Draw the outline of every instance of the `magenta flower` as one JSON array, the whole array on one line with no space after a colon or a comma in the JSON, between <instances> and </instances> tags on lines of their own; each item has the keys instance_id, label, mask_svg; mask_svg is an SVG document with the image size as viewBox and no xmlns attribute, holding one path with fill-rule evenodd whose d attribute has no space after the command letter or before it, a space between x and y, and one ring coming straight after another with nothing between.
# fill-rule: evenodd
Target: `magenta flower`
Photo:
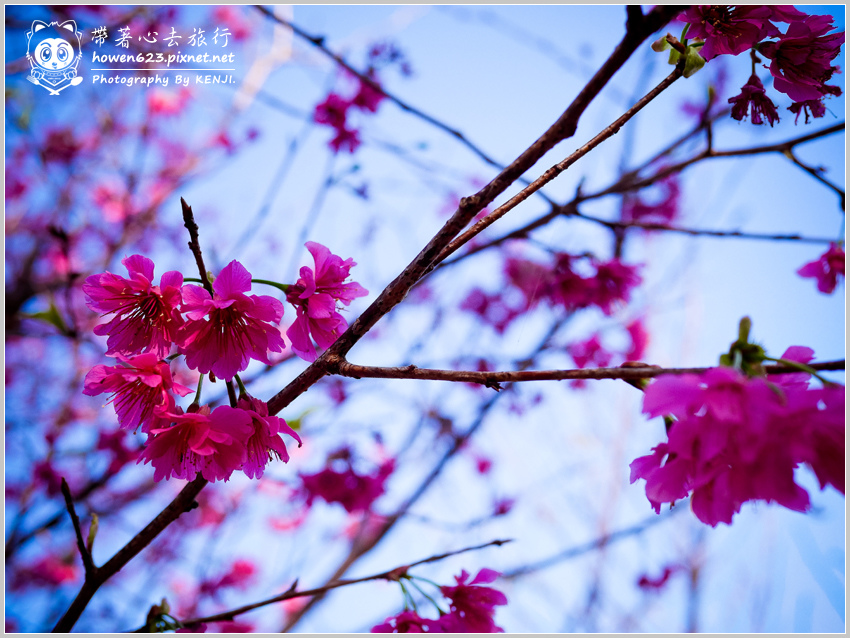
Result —
<instances>
[{"instance_id":1,"label":"magenta flower","mask_svg":"<svg viewBox=\"0 0 850 638\"><path fill-rule=\"evenodd\" d=\"M246 411L221 405L211 412L208 406L203 406L196 412L184 413L178 408L175 413L169 413L162 418L171 426L151 429L151 435L137 462L151 463L155 470L154 481L172 478L192 480L199 471L207 481L228 480L233 471L241 467L246 458L246 443L255 431L251 425L251 415Z\"/></svg>"},{"instance_id":2,"label":"magenta flower","mask_svg":"<svg viewBox=\"0 0 850 638\"><path fill-rule=\"evenodd\" d=\"M123 365L111 366L97 365L86 375L83 393L89 396L94 396L104 393L109 393L121 427L128 430L140 429L144 432L149 432L161 413L170 408L174 402L168 392L172 391L182 396L189 394L192 390L172 380L170 368L152 352L130 357L118 356Z\"/></svg>"},{"instance_id":3,"label":"magenta flower","mask_svg":"<svg viewBox=\"0 0 850 638\"><path fill-rule=\"evenodd\" d=\"M387 618L385 622L371 628L371 633L446 633L439 621L432 620L420 617L415 611L405 610L394 616Z\"/></svg>"},{"instance_id":4,"label":"magenta flower","mask_svg":"<svg viewBox=\"0 0 850 638\"><path fill-rule=\"evenodd\" d=\"M250 358L269 364L268 351L281 352L286 347L278 329L272 325L280 322L284 312L283 304L273 297L243 294L251 290L251 274L235 259L223 269L212 285L216 296L212 299L208 292L199 286L187 285L183 288L184 303L183 308L188 320L178 333L179 352L186 355L186 365L204 374L211 372L217 377L228 380L248 366Z\"/></svg>"},{"instance_id":5,"label":"magenta flower","mask_svg":"<svg viewBox=\"0 0 850 638\"><path fill-rule=\"evenodd\" d=\"M325 124L336 129L341 129L345 127L346 122L347 112L352 103L339 95L331 92L324 101L316 106L313 117L314 121L321 124Z\"/></svg>"},{"instance_id":6,"label":"magenta flower","mask_svg":"<svg viewBox=\"0 0 850 638\"><path fill-rule=\"evenodd\" d=\"M305 245L314 258L314 269L304 266L300 270L300 277L287 294L287 301L297 308L297 319L287 331L294 353L308 361L315 361L317 354L311 338L323 349L331 346L347 327L347 322L337 310L338 301L347 306L356 298L367 295L368 291L355 282L344 283L349 276L350 268L357 264L350 258L344 261L338 256L332 254L328 248L315 242L307 242Z\"/></svg>"},{"instance_id":7,"label":"magenta flower","mask_svg":"<svg viewBox=\"0 0 850 638\"><path fill-rule=\"evenodd\" d=\"M303 444L299 436L281 417L269 416L267 403L253 397L241 397L236 405L250 416L253 432L247 442L246 460L243 465L243 470L249 478L259 478L263 476L265 465L271 460L273 455L284 462L288 462L289 458L281 433L290 434L298 443L299 447Z\"/></svg>"},{"instance_id":8,"label":"magenta flower","mask_svg":"<svg viewBox=\"0 0 850 638\"><path fill-rule=\"evenodd\" d=\"M809 123L810 118L822 118L826 113L826 108L822 100L810 100L802 102L795 102L787 109L795 114L795 126L801 114L805 114L805 124Z\"/></svg>"},{"instance_id":9,"label":"magenta flower","mask_svg":"<svg viewBox=\"0 0 850 638\"><path fill-rule=\"evenodd\" d=\"M647 574L643 574L639 579L637 583L639 588L646 590L660 591L666 585L672 575L683 569L678 565L667 565L664 569L661 575L656 578L649 577Z\"/></svg>"},{"instance_id":10,"label":"magenta flower","mask_svg":"<svg viewBox=\"0 0 850 638\"><path fill-rule=\"evenodd\" d=\"M750 111L751 122L757 126L763 123L762 114L772 127L779 119L775 104L767 97L762 83L756 75L751 75L748 81L742 88L740 94L727 100L732 106L731 114L734 119L742 121Z\"/></svg>"},{"instance_id":11,"label":"magenta flower","mask_svg":"<svg viewBox=\"0 0 850 638\"><path fill-rule=\"evenodd\" d=\"M450 607L451 613L441 617L440 622L445 632L460 633L485 633L504 632L502 628L496 626L493 618L495 606L506 605L507 599L504 593L490 587L484 587L480 584L493 582L500 574L493 570L485 568L479 571L475 578L468 584L469 574L464 570L455 579L458 585L441 587L441 593L451 601Z\"/></svg>"},{"instance_id":12,"label":"magenta flower","mask_svg":"<svg viewBox=\"0 0 850 638\"><path fill-rule=\"evenodd\" d=\"M607 262L598 264L594 284L592 303L600 308L604 314L608 315L612 313L614 305L621 302L628 303L632 289L641 283L642 279L637 273L638 266L632 266L622 263L619 259L615 258Z\"/></svg>"},{"instance_id":13,"label":"magenta flower","mask_svg":"<svg viewBox=\"0 0 850 638\"><path fill-rule=\"evenodd\" d=\"M101 336L108 335L107 346L107 356L130 355L151 352L158 358L167 357L178 330L184 324L178 308L181 303L182 274L173 270L163 275L159 286L153 286L154 263L149 259L140 255L134 255L121 260L130 275L130 280L108 272L88 277L82 287L89 308L98 313L116 315L110 322L95 327L94 333Z\"/></svg>"},{"instance_id":14,"label":"magenta flower","mask_svg":"<svg viewBox=\"0 0 850 638\"><path fill-rule=\"evenodd\" d=\"M831 244L829 249L816 260L808 263L796 271L803 278L816 278L818 290L824 293L829 294L833 292L837 284L838 276L845 277L845 253L842 247L836 244Z\"/></svg>"},{"instance_id":15,"label":"magenta flower","mask_svg":"<svg viewBox=\"0 0 850 638\"><path fill-rule=\"evenodd\" d=\"M350 153L354 153L359 147L361 143L359 136L359 131L356 129L340 128L336 130L336 135L330 140L329 144L335 153L345 150Z\"/></svg>"},{"instance_id":16,"label":"magenta flower","mask_svg":"<svg viewBox=\"0 0 850 638\"><path fill-rule=\"evenodd\" d=\"M201 582L199 589L200 595L209 595L218 596L219 590L227 588L235 588L241 590L247 589L254 579L257 570L254 564L250 561L242 559L237 559L232 565L229 571L218 577L206 579Z\"/></svg>"},{"instance_id":17,"label":"magenta flower","mask_svg":"<svg viewBox=\"0 0 850 638\"><path fill-rule=\"evenodd\" d=\"M584 368L591 364L597 367L607 367L610 363L613 355L603 347L597 332L588 339L584 341L571 344L567 346L567 350L578 368Z\"/></svg>"},{"instance_id":18,"label":"magenta flower","mask_svg":"<svg viewBox=\"0 0 850 638\"><path fill-rule=\"evenodd\" d=\"M299 474L302 484L300 491L305 498L307 506L311 506L315 498L320 498L329 503L340 503L349 513L370 511L373 503L384 491L384 483L394 470L394 460L390 459L381 465L375 473L362 475L356 473L351 466L349 458L345 458L349 466L340 472L329 467L313 475Z\"/></svg>"},{"instance_id":19,"label":"magenta flower","mask_svg":"<svg viewBox=\"0 0 850 638\"><path fill-rule=\"evenodd\" d=\"M667 224L671 224L678 214L679 209L680 189L677 175L671 175L660 182L661 196L659 201L648 203L638 196L630 197L623 206L622 219L625 223L634 221Z\"/></svg>"},{"instance_id":20,"label":"magenta flower","mask_svg":"<svg viewBox=\"0 0 850 638\"><path fill-rule=\"evenodd\" d=\"M652 454L637 459L631 463L631 483L640 478L646 479L646 496L657 513L663 503L672 503L692 493L692 510L701 521L713 526L720 522L729 524L744 502L752 500L775 502L796 511L806 511L809 506L809 494L794 481L794 470L802 462L814 469L822 487L829 483L844 492L844 390L835 388L810 389L797 378L776 384L762 378L749 379L731 368L714 368L701 375L662 376L646 389L643 410L651 416L672 415L677 419L668 431L668 440L655 447ZM793 347L785 353L784 358L801 357L811 350Z\"/></svg>"},{"instance_id":21,"label":"magenta flower","mask_svg":"<svg viewBox=\"0 0 850 638\"><path fill-rule=\"evenodd\" d=\"M795 102L802 102L819 99L828 94L840 95L840 91L837 87L825 85L839 68L830 64L838 55L844 40L844 32L827 33L833 26L831 16L809 16L803 21L795 21L790 24L786 33L776 42L766 42L759 46L759 52L771 60L770 71L774 78L774 87L779 91L788 95Z\"/></svg>"},{"instance_id":22,"label":"magenta flower","mask_svg":"<svg viewBox=\"0 0 850 638\"><path fill-rule=\"evenodd\" d=\"M375 88L358 78L358 91L352 100L351 104L365 111L374 113L377 112L379 105L387 96L382 91ZM369 79L377 80L374 75Z\"/></svg>"},{"instance_id":23,"label":"magenta flower","mask_svg":"<svg viewBox=\"0 0 850 638\"><path fill-rule=\"evenodd\" d=\"M643 319L638 319L625 326L630 338L631 344L629 350L625 353L624 357L626 361L641 361L649 342L649 335L643 323Z\"/></svg>"},{"instance_id":24,"label":"magenta flower","mask_svg":"<svg viewBox=\"0 0 850 638\"><path fill-rule=\"evenodd\" d=\"M771 6L728 6L700 5L691 7L679 18L690 24L687 35L689 39L701 38L705 43L699 55L707 61L721 54L737 55L749 49L765 37L781 35L779 31L770 21L773 14Z\"/></svg>"}]
</instances>

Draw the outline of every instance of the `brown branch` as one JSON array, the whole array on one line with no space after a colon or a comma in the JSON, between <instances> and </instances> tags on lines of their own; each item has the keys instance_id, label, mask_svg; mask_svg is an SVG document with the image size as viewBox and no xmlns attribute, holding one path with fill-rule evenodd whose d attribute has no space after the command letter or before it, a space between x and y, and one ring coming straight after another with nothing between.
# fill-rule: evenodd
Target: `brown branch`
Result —
<instances>
[{"instance_id":1,"label":"brown branch","mask_svg":"<svg viewBox=\"0 0 850 638\"><path fill-rule=\"evenodd\" d=\"M839 195L841 208L843 211L845 208L845 191L822 176L823 169L819 170L804 163L800 160L796 156L790 148L785 154L793 163Z\"/></svg>"},{"instance_id":2,"label":"brown branch","mask_svg":"<svg viewBox=\"0 0 850 638\"><path fill-rule=\"evenodd\" d=\"M411 568L421 565L436 562L453 556L494 546L498 547L513 541L510 539L503 539L440 554L436 555L372 575L354 579L333 580L318 588L296 591L297 581L284 593L259 602L239 607L231 610L208 616L189 619L181 622L182 626L191 626L203 623L226 621L233 620L235 616L275 603L299 597L315 596L323 594L330 590L350 585L377 580L398 580L406 575ZM142 633L147 631L147 626L135 629L133 633Z\"/></svg>"},{"instance_id":3,"label":"brown branch","mask_svg":"<svg viewBox=\"0 0 850 638\"><path fill-rule=\"evenodd\" d=\"M195 497L208 482L199 474L194 480L186 485L172 502L107 562L100 567L96 567L88 574L80 591L72 604L53 629L53 633L69 633L100 586L116 573L147 546L154 538L183 513L193 508Z\"/></svg>"},{"instance_id":4,"label":"brown branch","mask_svg":"<svg viewBox=\"0 0 850 638\"><path fill-rule=\"evenodd\" d=\"M336 361L332 369L333 373L352 378L410 379L476 383L498 390L500 383L576 379L615 379L630 380L651 378L666 374L701 374L712 368L706 367L680 368L663 368L656 366L645 365L639 367L594 368L559 370L542 370L498 371L489 372L424 369L411 365L400 367L384 367L362 366L343 361ZM832 361L810 364L809 367L819 370L833 371L845 369L845 360ZM783 365L768 365L763 367L768 374L799 373L801 369Z\"/></svg>"},{"instance_id":5,"label":"brown branch","mask_svg":"<svg viewBox=\"0 0 850 638\"><path fill-rule=\"evenodd\" d=\"M798 145L824 137L844 130L846 124L842 122L828 128L772 145L766 145L742 149L736 149L725 151L718 151L707 149L687 160L665 167L647 178L631 181L620 181L608 188L593 194L581 197L578 201L584 201L601 197L607 195L637 190L647 187L672 174L681 172L686 168L706 159L747 156L770 153L786 153Z\"/></svg>"},{"instance_id":6,"label":"brown branch","mask_svg":"<svg viewBox=\"0 0 850 638\"><path fill-rule=\"evenodd\" d=\"M504 165L500 164L467 138L463 133L402 100L395 95L389 92L372 78L354 68L341 56L331 50L325 45L324 37L311 35L292 22L278 16L268 9L262 6L255 6L258 10L272 20L291 29L294 33L314 46L339 66L358 78L362 82L380 93L403 110L425 121L455 138L486 163L498 169L503 169Z\"/></svg>"},{"instance_id":7,"label":"brown branch","mask_svg":"<svg viewBox=\"0 0 850 638\"><path fill-rule=\"evenodd\" d=\"M835 238L826 238L808 237L797 234L782 234L752 233L740 231L719 231L704 229L696 229L672 226L662 223L609 221L578 213L576 217L612 228L638 228L650 231L660 231L684 234L692 236L700 236L777 241L796 241L802 243L826 244L834 243Z\"/></svg>"},{"instance_id":8,"label":"brown branch","mask_svg":"<svg viewBox=\"0 0 850 638\"><path fill-rule=\"evenodd\" d=\"M549 168L537 179L507 202L493 211L451 242L441 253L435 264L442 261L481 232L529 197L533 193L558 176L572 165L606 140L612 137L635 115L683 75L684 60L661 82L612 123L604 129L586 144L577 149L561 162Z\"/></svg>"},{"instance_id":9,"label":"brown branch","mask_svg":"<svg viewBox=\"0 0 850 638\"><path fill-rule=\"evenodd\" d=\"M475 420L462 434L454 436L451 444L412 493L386 520L376 533L362 543L359 538L355 539L349 554L336 569L330 581L341 578L359 558L375 547L405 515L416 502L426 493L428 489L440 475L447 464L465 445L484 423L486 415L496 405L502 394L495 394L490 397L481 408ZM563 323L562 320L555 323L540 342L532 355L517 365L522 368L530 366L535 356L547 347ZM286 626L282 629L283 633L289 632L311 608L321 600L321 595L313 598L287 618Z\"/></svg>"},{"instance_id":10,"label":"brown branch","mask_svg":"<svg viewBox=\"0 0 850 638\"><path fill-rule=\"evenodd\" d=\"M92 556L87 547L83 537L80 522L76 512L70 490L64 476L61 480L61 489L65 502L67 510L71 518L74 529L79 550L84 566L86 579L89 579L97 569L93 562Z\"/></svg>"},{"instance_id":11,"label":"brown branch","mask_svg":"<svg viewBox=\"0 0 850 638\"><path fill-rule=\"evenodd\" d=\"M662 515L654 515L635 525L603 535L591 541L567 549L547 558L503 572L502 577L506 579L514 579L552 566L607 546L613 542L636 535L657 524L667 520L676 513L688 509L683 507L674 508Z\"/></svg>"},{"instance_id":12,"label":"brown branch","mask_svg":"<svg viewBox=\"0 0 850 638\"><path fill-rule=\"evenodd\" d=\"M194 499L208 482L198 473L194 480L187 484L172 502L167 506L142 530L101 567L93 567L91 572L87 572L82 588L68 609L52 631L66 633L70 631L97 591L107 580L120 570L146 547L167 527L184 513L197 505ZM198 240L198 227L194 219L191 207L181 197L181 203L185 225L190 235L189 247L195 257L205 289L213 296L214 292L207 277L200 246ZM70 499L70 491L65 497Z\"/></svg>"},{"instance_id":13,"label":"brown branch","mask_svg":"<svg viewBox=\"0 0 850 638\"><path fill-rule=\"evenodd\" d=\"M328 365L332 359L343 357L376 323L405 297L414 284L426 274L447 244L471 221L473 217L503 192L559 142L574 135L579 119L591 102L646 38L665 24L680 11L681 7L665 5L655 7L644 19L639 28L630 28L607 60L553 125L515 160L476 194L462 199L457 210L441 229L396 279L388 285L378 297L332 346L300 375L268 401L270 414L276 414L326 374Z\"/></svg>"},{"instance_id":14,"label":"brown branch","mask_svg":"<svg viewBox=\"0 0 850 638\"><path fill-rule=\"evenodd\" d=\"M797 145L823 137L845 129L843 123L778 144L726 151L703 151L690 159L661 169L654 174L644 179L637 179L637 171L631 171L622 176L612 185L598 192L585 195L578 193L572 201L562 206L556 206L549 212L519 228L484 244L474 247L451 261L440 264L437 268L445 267L461 261L474 254L497 246L509 240L524 238L532 231L545 225L560 216L575 216L614 228L626 226L626 222L611 222L577 213L577 204L610 195L636 191L653 184L670 175L706 159L760 154L776 152L786 154ZM737 237L751 239L780 240L793 240L811 243L828 243L835 240L822 240L818 238L807 238L796 235L778 235L741 233L737 231L715 231L691 229L678 229L661 225L636 222L627 225L641 227L651 230L678 232L693 235L702 235L720 237ZM643 166L648 166L673 150L677 146L691 138L694 134L703 128L701 125L672 144ZM835 191L842 195L842 210L843 208L843 192Z\"/></svg>"},{"instance_id":15,"label":"brown branch","mask_svg":"<svg viewBox=\"0 0 850 638\"><path fill-rule=\"evenodd\" d=\"M198 239L198 227L191 208L181 196L181 202L184 224L190 235L190 239L188 246L195 257L196 263L200 273L200 278L203 286L213 298L215 294L213 288L207 277L207 273Z\"/></svg>"}]
</instances>

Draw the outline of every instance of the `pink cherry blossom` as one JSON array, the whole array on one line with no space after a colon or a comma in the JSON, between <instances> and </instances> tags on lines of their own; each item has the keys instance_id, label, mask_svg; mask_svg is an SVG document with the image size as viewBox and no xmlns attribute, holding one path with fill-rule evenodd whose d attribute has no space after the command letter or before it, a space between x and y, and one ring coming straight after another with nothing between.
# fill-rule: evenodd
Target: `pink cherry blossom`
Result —
<instances>
[{"instance_id":1,"label":"pink cherry blossom","mask_svg":"<svg viewBox=\"0 0 850 638\"><path fill-rule=\"evenodd\" d=\"M460 633L492 633L505 631L500 627L496 626L493 617L496 606L507 605L507 599L504 593L490 587L481 586L481 584L493 582L500 574L493 570L485 568L479 571L475 578L468 582L469 574L464 570L455 579L458 585L441 587L441 593L451 601L450 607L451 613L441 617L440 622L445 632Z\"/></svg>"},{"instance_id":2,"label":"pink cherry blossom","mask_svg":"<svg viewBox=\"0 0 850 638\"><path fill-rule=\"evenodd\" d=\"M728 102L733 105L731 114L734 119L741 121L746 118L749 110L751 124L760 125L764 122L763 115L771 127L780 120L775 105L766 95L764 87L760 79L755 75L751 75L747 83L743 86L739 95L729 98Z\"/></svg>"},{"instance_id":3,"label":"pink cherry blossom","mask_svg":"<svg viewBox=\"0 0 850 638\"><path fill-rule=\"evenodd\" d=\"M371 628L371 633L445 633L441 626L439 621L423 618L418 615L415 611L405 610L394 616L387 618L385 622Z\"/></svg>"},{"instance_id":4,"label":"pink cherry blossom","mask_svg":"<svg viewBox=\"0 0 850 638\"><path fill-rule=\"evenodd\" d=\"M243 465L243 470L249 478L261 478L264 472L264 468L273 455L285 463L289 461L289 457L281 433L287 433L297 441L300 447L302 443L299 435L280 418L275 416L269 416L267 403L253 397L241 397L236 405L250 416L253 432L247 442L246 460Z\"/></svg>"},{"instance_id":5,"label":"pink cherry blossom","mask_svg":"<svg viewBox=\"0 0 850 638\"><path fill-rule=\"evenodd\" d=\"M280 322L284 312L283 304L274 297L244 294L251 290L251 274L235 259L223 269L213 284L214 298L202 287L191 285L183 286L184 310L188 320L178 333L179 352L186 355L186 365L204 374L211 372L217 377L228 380L247 367L252 358L269 365L268 352L282 352L285 346L278 329L272 325Z\"/></svg>"},{"instance_id":6,"label":"pink cherry blossom","mask_svg":"<svg viewBox=\"0 0 850 638\"><path fill-rule=\"evenodd\" d=\"M649 334L645 327L642 319L638 319L626 325L626 330L630 337L631 344L628 351L624 355L625 361L640 361L643 357L649 342Z\"/></svg>"},{"instance_id":7,"label":"pink cherry blossom","mask_svg":"<svg viewBox=\"0 0 850 638\"><path fill-rule=\"evenodd\" d=\"M827 94L840 95L840 91L837 87L825 85L839 68L830 64L839 55L844 39L844 32L827 33L833 28L831 15L811 15L802 21L798 20L790 23L786 33L776 42L765 42L759 48L759 52L771 60L770 71L774 79L774 88L779 91L788 95L795 102L818 100Z\"/></svg>"},{"instance_id":8,"label":"pink cherry blossom","mask_svg":"<svg viewBox=\"0 0 850 638\"><path fill-rule=\"evenodd\" d=\"M699 54L707 61L719 55L726 54L737 55L749 49L765 37L780 35L779 30L770 22L773 12L770 7L741 5L733 6L700 5L689 8L679 19L690 24L687 35L689 39L702 39L705 43Z\"/></svg>"},{"instance_id":9,"label":"pink cherry blossom","mask_svg":"<svg viewBox=\"0 0 850 638\"><path fill-rule=\"evenodd\" d=\"M567 346L567 351L573 359L577 367L584 368L591 364L597 367L607 367L611 362L613 354L604 348L601 343L599 334L597 332L588 339L584 341L571 344Z\"/></svg>"},{"instance_id":10,"label":"pink cherry blossom","mask_svg":"<svg viewBox=\"0 0 850 638\"><path fill-rule=\"evenodd\" d=\"M622 218L624 222L634 222L632 221L666 224L671 224L678 214L680 195L680 189L678 177L674 174L659 182L660 197L655 201L648 202L639 196L629 197L623 207Z\"/></svg>"},{"instance_id":11,"label":"pink cherry blossom","mask_svg":"<svg viewBox=\"0 0 850 638\"><path fill-rule=\"evenodd\" d=\"M356 282L344 282L349 276L350 268L357 264L351 259L343 260L339 256L333 255L327 247L314 242L306 242L306 246L314 260L314 268L301 267L299 280L291 286L287 294L287 301L297 309L297 319L287 331L294 353L308 361L315 361L317 353L310 337L322 348L326 348L333 344L347 327L347 322L337 310L339 302L347 306L356 298L367 295L368 291Z\"/></svg>"},{"instance_id":12,"label":"pink cherry blossom","mask_svg":"<svg viewBox=\"0 0 850 638\"><path fill-rule=\"evenodd\" d=\"M148 432L161 413L173 404L169 392L173 391L181 396L189 394L192 390L172 380L170 367L151 352L131 357L118 356L123 365L111 366L97 365L86 375L83 393L89 396L94 396L104 393L109 393L121 427L130 430L140 428L144 432Z\"/></svg>"},{"instance_id":13,"label":"pink cherry blossom","mask_svg":"<svg viewBox=\"0 0 850 638\"><path fill-rule=\"evenodd\" d=\"M373 503L384 491L384 483L394 470L395 465L393 459L386 461L373 474L357 474L351 466L349 458L344 458L349 466L340 471L328 467L313 475L299 474L302 484L300 491L304 497L307 505L311 506L315 498L320 498L329 503L340 503L349 513L370 511Z\"/></svg>"},{"instance_id":14,"label":"pink cherry blossom","mask_svg":"<svg viewBox=\"0 0 850 638\"><path fill-rule=\"evenodd\" d=\"M228 480L232 472L240 468L246 459L246 443L253 433L250 414L246 411L221 405L211 412L208 406L203 406L197 412L183 413L179 408L173 413L167 414L163 420L172 422L170 426L151 429L151 436L137 462L151 463L155 470L154 481L173 478L192 480L199 471L207 481Z\"/></svg>"},{"instance_id":15,"label":"pink cherry blossom","mask_svg":"<svg viewBox=\"0 0 850 638\"><path fill-rule=\"evenodd\" d=\"M646 389L643 410L651 416L672 415L677 419L668 431L668 440L655 447L652 454L637 459L631 463L631 481L646 479L646 496L657 513L663 503L672 503L692 493L692 509L700 520L713 526L720 522L729 524L744 502L752 500L775 502L798 512L809 509L809 494L793 480L795 468L803 462L813 469L823 487L829 484L844 492L844 389L840 385L811 390L798 375L778 383L761 378L749 379L731 368L714 368L701 375L661 376ZM783 358L807 358L812 351L797 347L788 350Z\"/></svg>"},{"instance_id":16,"label":"pink cherry blossom","mask_svg":"<svg viewBox=\"0 0 850 638\"><path fill-rule=\"evenodd\" d=\"M845 253L842 247L836 244L832 244L827 251L816 260L808 263L796 271L803 278L816 278L818 290L829 295L835 290L839 274L843 279L845 275Z\"/></svg>"},{"instance_id":17,"label":"pink cherry blossom","mask_svg":"<svg viewBox=\"0 0 850 638\"><path fill-rule=\"evenodd\" d=\"M150 352L161 358L167 356L183 321L178 308L182 301L181 290L183 279L179 272L171 271L163 275L159 286L153 285L154 273L154 262L140 255L134 255L121 260L130 275L130 280L108 272L88 277L82 287L89 308L99 313L116 315L110 322L97 326L94 331L97 335L108 335L107 356L130 355Z\"/></svg>"}]
</instances>

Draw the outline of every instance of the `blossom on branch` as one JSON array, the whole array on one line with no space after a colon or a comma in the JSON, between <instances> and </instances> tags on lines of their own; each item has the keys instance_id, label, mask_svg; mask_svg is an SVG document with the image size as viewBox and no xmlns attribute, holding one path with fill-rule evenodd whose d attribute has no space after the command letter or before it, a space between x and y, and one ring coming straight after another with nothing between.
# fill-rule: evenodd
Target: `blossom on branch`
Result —
<instances>
[{"instance_id":1,"label":"blossom on branch","mask_svg":"<svg viewBox=\"0 0 850 638\"><path fill-rule=\"evenodd\" d=\"M314 475L299 474L302 484L300 491L309 507L317 497L329 503L340 503L349 513L370 511L374 501L384 493L384 484L396 467L394 459L387 460L372 474L357 474L351 465L350 452L345 449L333 455L346 463L347 467L341 471L328 467Z\"/></svg>"},{"instance_id":2,"label":"blossom on branch","mask_svg":"<svg viewBox=\"0 0 850 638\"><path fill-rule=\"evenodd\" d=\"M485 587L481 584L493 582L500 574L494 570L483 568L468 584L469 575L464 569L455 579L458 585L441 587L441 594L451 601L450 605L451 613L441 617L440 622L445 632L460 633L485 633L504 632L502 628L495 625L494 619L495 607L508 604L505 594L490 587Z\"/></svg>"},{"instance_id":3,"label":"blossom on branch","mask_svg":"<svg viewBox=\"0 0 850 638\"><path fill-rule=\"evenodd\" d=\"M825 85L839 68L830 64L838 55L844 40L844 32L828 33L833 27L831 16L821 15L812 15L801 21L795 21L790 24L786 33L775 42L770 41L761 44L758 49L760 53L771 60L770 71L774 79L774 87L779 91L788 95L796 102L804 102L810 100L818 100L828 94L840 95L840 91L837 87Z\"/></svg>"},{"instance_id":4,"label":"blossom on branch","mask_svg":"<svg viewBox=\"0 0 850 638\"><path fill-rule=\"evenodd\" d=\"M172 478L192 480L199 471L207 481L228 480L232 472L240 468L246 458L246 444L254 431L251 425L251 415L246 411L221 405L211 412L209 406L203 406L196 412L185 413L179 408L163 416L164 422L172 422L170 426L151 429L151 436L137 462L151 463L155 470L154 481Z\"/></svg>"},{"instance_id":5,"label":"blossom on branch","mask_svg":"<svg viewBox=\"0 0 850 638\"><path fill-rule=\"evenodd\" d=\"M762 115L772 127L779 119L775 104L766 96L764 87L760 79L754 73L742 88L740 94L727 100L732 106L731 114L734 119L741 121L750 113L751 122L756 125L760 125L764 122Z\"/></svg>"},{"instance_id":6,"label":"blossom on branch","mask_svg":"<svg viewBox=\"0 0 850 638\"><path fill-rule=\"evenodd\" d=\"M188 285L183 287L184 307L188 320L178 333L179 352L186 355L186 365L204 374L211 372L217 377L227 380L232 379L235 374L246 369L252 358L269 365L268 352L282 352L285 345L278 329L271 325L279 323L284 313L283 303L273 297L262 295L245 295L251 288L251 274L235 259L224 268L213 284L214 298L200 286Z\"/></svg>"},{"instance_id":7,"label":"blossom on branch","mask_svg":"<svg viewBox=\"0 0 850 638\"><path fill-rule=\"evenodd\" d=\"M121 260L130 275L129 279L108 272L88 277L82 287L89 309L99 313L116 315L110 322L95 327L94 333L101 336L107 335L107 356L130 355L151 352L158 358L167 357L178 330L185 323L178 309L182 301L181 288L184 279L179 272L171 271L163 275L159 286L153 285L154 273L154 261L140 255L134 255Z\"/></svg>"},{"instance_id":8,"label":"blossom on branch","mask_svg":"<svg viewBox=\"0 0 850 638\"><path fill-rule=\"evenodd\" d=\"M720 522L729 524L744 502L754 500L774 501L792 510L804 512L809 509L809 494L794 481L794 470L801 463L806 463L814 470L822 487L831 484L844 493L844 387L835 385L813 390L798 379L748 378L732 368L713 368L701 375L661 376L646 388L643 409L649 416L673 415L676 420L669 429L668 440L655 447L652 454L637 459L631 463L631 483L641 478L646 479L646 496L657 513L664 502L672 503L693 493L692 508L699 520L712 526ZM797 347L788 349L783 358L800 360L810 357L812 350Z\"/></svg>"},{"instance_id":9,"label":"blossom on branch","mask_svg":"<svg viewBox=\"0 0 850 638\"><path fill-rule=\"evenodd\" d=\"M301 267L299 280L287 291L287 301L297 309L297 317L286 333L291 342L293 351L300 357L308 361L315 361L317 353L311 338L323 349L331 346L349 325L338 311L338 302L347 306L356 298L367 295L368 291L356 282L344 282L349 276L350 268L357 264L350 258L343 261L341 257L332 254L328 248L315 242L306 242L306 246L314 260L314 268Z\"/></svg>"},{"instance_id":10,"label":"blossom on branch","mask_svg":"<svg viewBox=\"0 0 850 638\"><path fill-rule=\"evenodd\" d=\"M113 366L97 365L86 375L83 393L89 396L94 396L104 393L109 393L121 427L128 430L140 428L144 432L148 432L161 413L173 405L173 400L168 392L172 391L182 396L192 393L191 389L173 381L169 365L161 361L152 352L130 357L119 356L122 365Z\"/></svg>"},{"instance_id":11,"label":"blossom on branch","mask_svg":"<svg viewBox=\"0 0 850 638\"><path fill-rule=\"evenodd\" d=\"M240 397L236 405L250 416L253 431L247 442L246 459L242 469L249 478L261 478L264 472L264 468L273 455L285 463L289 461L289 456L283 440L280 435L285 432L295 439L300 447L302 442L298 434L281 418L269 415L266 403L253 397Z\"/></svg>"},{"instance_id":12,"label":"blossom on branch","mask_svg":"<svg viewBox=\"0 0 850 638\"><path fill-rule=\"evenodd\" d=\"M773 16L772 8L765 6L731 6L699 5L690 7L679 19L690 24L687 34L688 39L702 39L705 43L700 52L700 56L707 61L721 54L737 55L749 49L765 37L776 36L781 32L769 21Z\"/></svg>"}]
</instances>

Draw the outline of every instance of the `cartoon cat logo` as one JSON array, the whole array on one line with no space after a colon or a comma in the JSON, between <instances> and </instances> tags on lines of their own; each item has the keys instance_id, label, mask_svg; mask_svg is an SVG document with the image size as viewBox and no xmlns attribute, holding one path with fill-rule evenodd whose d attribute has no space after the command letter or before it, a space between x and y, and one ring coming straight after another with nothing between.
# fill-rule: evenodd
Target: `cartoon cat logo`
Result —
<instances>
[{"instance_id":1,"label":"cartoon cat logo","mask_svg":"<svg viewBox=\"0 0 850 638\"><path fill-rule=\"evenodd\" d=\"M60 24L56 22L46 23L36 19L32 24L32 29L27 34L28 43L27 56L31 66L31 71L27 79L34 84L43 87L53 96L69 86L77 86L84 80L77 76L77 66L82 56L81 47L81 32L77 31L75 21L69 20Z\"/></svg>"}]
</instances>

